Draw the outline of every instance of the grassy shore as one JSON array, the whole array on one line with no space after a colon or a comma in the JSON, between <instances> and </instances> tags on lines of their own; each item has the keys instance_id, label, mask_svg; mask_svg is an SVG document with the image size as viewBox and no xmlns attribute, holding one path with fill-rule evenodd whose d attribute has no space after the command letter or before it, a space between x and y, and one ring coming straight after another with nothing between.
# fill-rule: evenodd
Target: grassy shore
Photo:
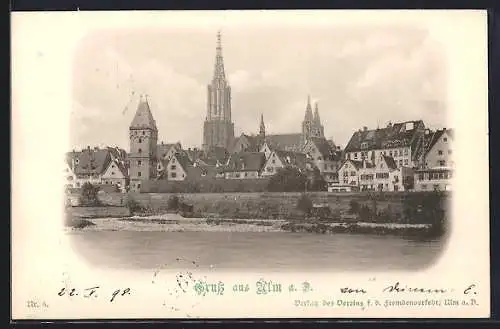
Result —
<instances>
[{"instance_id":1,"label":"grassy shore","mask_svg":"<svg viewBox=\"0 0 500 329\"><path fill-rule=\"evenodd\" d=\"M87 219L75 218L69 228L88 231L152 231L175 232L195 231L202 232L298 232L320 234L362 234L391 235L426 238L439 236L432 225L426 224L367 223L363 222L327 222L315 221L301 222L285 220L268 219L264 220L260 219L194 218L186 218L174 213L168 213L163 215L141 216L134 216L118 218L95 218Z\"/></svg>"}]
</instances>

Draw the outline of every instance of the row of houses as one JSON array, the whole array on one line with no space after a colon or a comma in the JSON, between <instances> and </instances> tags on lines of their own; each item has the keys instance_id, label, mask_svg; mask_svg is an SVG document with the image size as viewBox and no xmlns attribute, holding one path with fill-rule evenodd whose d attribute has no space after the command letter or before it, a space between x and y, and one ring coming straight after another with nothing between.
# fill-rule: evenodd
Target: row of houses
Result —
<instances>
[{"instance_id":1,"label":"row of houses","mask_svg":"<svg viewBox=\"0 0 500 329\"><path fill-rule=\"evenodd\" d=\"M426 128L421 120L401 123L388 124L387 127L370 130L366 128L355 131L344 150L323 137L311 137L299 148L294 137L287 141L286 135L279 135L279 141L262 133L256 136L243 134L233 142L232 147L228 150L224 148L213 148L209 151L197 149L183 149L181 143L161 143L156 146L156 175L155 180L183 181L197 181L205 179L250 179L265 178L276 174L280 168L293 167L303 171L318 170L328 184L328 190L333 192L365 190L388 191L423 190L449 190L454 166L452 154L453 131L449 129L443 129L432 131ZM66 181L68 187L79 188L86 182L125 192L129 189L130 165L130 158L125 150L116 147L88 148L84 150L69 152L66 157Z\"/></svg>"}]
</instances>

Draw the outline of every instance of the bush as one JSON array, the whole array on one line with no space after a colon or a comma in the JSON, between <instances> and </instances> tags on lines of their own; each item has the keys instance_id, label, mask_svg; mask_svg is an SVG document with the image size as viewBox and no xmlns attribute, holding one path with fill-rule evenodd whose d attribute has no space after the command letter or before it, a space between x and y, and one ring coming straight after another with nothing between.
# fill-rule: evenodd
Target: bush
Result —
<instances>
[{"instance_id":1,"label":"bush","mask_svg":"<svg viewBox=\"0 0 500 329\"><path fill-rule=\"evenodd\" d=\"M170 210L178 210L179 208L179 197L176 195L172 195L174 196L170 196L167 202L167 209Z\"/></svg>"},{"instance_id":2,"label":"bush","mask_svg":"<svg viewBox=\"0 0 500 329\"><path fill-rule=\"evenodd\" d=\"M127 200L126 205L130 211L132 213L133 213L145 210L144 209L136 200L131 197L130 196Z\"/></svg>"},{"instance_id":3,"label":"bush","mask_svg":"<svg viewBox=\"0 0 500 329\"><path fill-rule=\"evenodd\" d=\"M358 214L360 210L360 206L358 202L355 200L351 200L349 204L350 206L349 213L352 214Z\"/></svg>"},{"instance_id":4,"label":"bush","mask_svg":"<svg viewBox=\"0 0 500 329\"><path fill-rule=\"evenodd\" d=\"M271 176L267 188L269 192L299 192L305 190L307 181L307 177L302 173L298 169L289 167L280 168L275 175Z\"/></svg>"},{"instance_id":5,"label":"bush","mask_svg":"<svg viewBox=\"0 0 500 329\"><path fill-rule=\"evenodd\" d=\"M302 194L300 198L298 200L296 206L296 208L304 213L305 214L309 216L312 210L313 206L312 200L305 194Z\"/></svg>"},{"instance_id":6,"label":"bush","mask_svg":"<svg viewBox=\"0 0 500 329\"><path fill-rule=\"evenodd\" d=\"M84 184L83 185L80 192L79 200L81 205L84 206L98 206L102 204L98 198L98 194L99 188L88 182Z\"/></svg>"}]
</instances>

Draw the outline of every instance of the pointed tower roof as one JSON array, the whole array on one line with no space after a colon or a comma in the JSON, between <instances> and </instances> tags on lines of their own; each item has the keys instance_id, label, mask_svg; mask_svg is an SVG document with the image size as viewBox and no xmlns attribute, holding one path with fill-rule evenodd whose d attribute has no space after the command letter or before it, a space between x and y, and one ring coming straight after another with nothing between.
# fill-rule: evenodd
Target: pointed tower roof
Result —
<instances>
[{"instance_id":1,"label":"pointed tower roof","mask_svg":"<svg viewBox=\"0 0 500 329\"><path fill-rule=\"evenodd\" d=\"M265 135L265 126L263 116L263 114L261 114L261 116L260 127L259 132L261 135Z\"/></svg>"},{"instance_id":2,"label":"pointed tower roof","mask_svg":"<svg viewBox=\"0 0 500 329\"><path fill-rule=\"evenodd\" d=\"M147 97L143 98L142 94L139 103L138 108L130 126L130 128L134 128L138 129L149 128L147 129L157 130L156 123L151 112L148 101L147 102Z\"/></svg>"},{"instance_id":3,"label":"pointed tower roof","mask_svg":"<svg viewBox=\"0 0 500 329\"><path fill-rule=\"evenodd\" d=\"M310 99L310 95L308 95L308 98L307 103L305 116L304 121L313 121L313 115L311 105Z\"/></svg>"},{"instance_id":4,"label":"pointed tower roof","mask_svg":"<svg viewBox=\"0 0 500 329\"><path fill-rule=\"evenodd\" d=\"M225 73L223 59L222 51L221 38L221 32L219 31L218 30L217 37L216 56L213 79L216 80L225 80Z\"/></svg>"},{"instance_id":5,"label":"pointed tower roof","mask_svg":"<svg viewBox=\"0 0 500 329\"><path fill-rule=\"evenodd\" d=\"M315 104L314 119L315 122L320 123L320 119L318 107L318 103L316 102Z\"/></svg>"}]
</instances>

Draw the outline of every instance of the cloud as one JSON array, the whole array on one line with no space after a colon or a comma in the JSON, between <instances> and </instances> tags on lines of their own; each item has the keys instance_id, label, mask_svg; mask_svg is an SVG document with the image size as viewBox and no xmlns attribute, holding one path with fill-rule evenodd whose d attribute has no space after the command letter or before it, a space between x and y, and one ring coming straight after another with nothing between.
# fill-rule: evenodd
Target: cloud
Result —
<instances>
[{"instance_id":1,"label":"cloud","mask_svg":"<svg viewBox=\"0 0 500 329\"><path fill-rule=\"evenodd\" d=\"M392 28L340 29L326 27L319 29L268 29L263 37L262 31L232 29L224 33L223 48L226 73L232 89L232 114L236 132L257 133L262 113L269 133L300 132L308 94L319 103L320 114L325 126L325 135L334 137L337 143L345 145L353 131L363 126L373 127L391 120L424 119L428 124L445 125L446 107L446 74L438 46L420 29L396 27ZM128 128L136 109L140 93L146 93L159 129L159 138L165 141L179 141L188 146L201 146L203 123L206 113L207 85L212 78L215 49L215 36L206 31L139 30L106 32L83 42L75 60L74 79L74 97L76 106L72 109L72 141L85 145L99 141L128 147Z\"/></svg>"}]
</instances>

